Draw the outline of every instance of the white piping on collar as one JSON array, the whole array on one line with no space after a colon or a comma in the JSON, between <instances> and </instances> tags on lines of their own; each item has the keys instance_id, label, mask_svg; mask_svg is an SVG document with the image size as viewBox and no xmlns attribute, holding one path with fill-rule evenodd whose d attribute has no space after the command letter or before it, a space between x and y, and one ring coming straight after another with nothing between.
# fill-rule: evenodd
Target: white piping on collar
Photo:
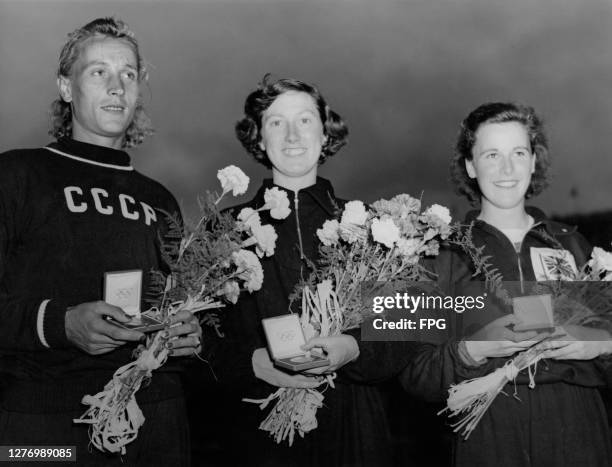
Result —
<instances>
[{"instance_id":1,"label":"white piping on collar","mask_svg":"<svg viewBox=\"0 0 612 467\"><path fill-rule=\"evenodd\" d=\"M107 168L110 168L120 170L128 171L132 171L135 169L131 166L123 166L112 164L108 164L94 161L84 158L65 153L56 149L49 147L45 147L45 149L62 156L76 160L82 162Z\"/></svg>"}]
</instances>

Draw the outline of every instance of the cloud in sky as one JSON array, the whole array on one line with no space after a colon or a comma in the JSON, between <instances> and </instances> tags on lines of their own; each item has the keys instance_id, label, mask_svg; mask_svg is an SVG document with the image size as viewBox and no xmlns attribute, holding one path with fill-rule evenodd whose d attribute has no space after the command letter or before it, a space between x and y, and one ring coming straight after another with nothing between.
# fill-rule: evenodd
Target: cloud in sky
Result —
<instances>
[{"instance_id":1,"label":"cloud in sky","mask_svg":"<svg viewBox=\"0 0 612 467\"><path fill-rule=\"evenodd\" d=\"M518 100L533 105L545 118L551 142L555 176L553 186L535 202L548 211L560 213L609 209L612 192L610 149L612 141L612 4L606 0L583 2L551 0L500 2L486 0L446 1L261 1L150 2L52 1L0 2L0 83L0 150L46 144L47 105L56 96L54 73L60 48L68 32L98 16L115 14L126 20L139 37L145 57L152 63L150 85L145 94L158 134L133 153L137 168L165 183L190 211L197 193L216 186L215 171L229 163L238 164L256 180L267 172L248 159L233 133L233 124L241 116L244 99L266 72L299 78L319 85L330 104L349 122L350 144L321 168L321 174L333 180L340 197L370 200L404 191L418 196L424 190L426 202L436 201L466 209L449 187L447 166L460 120L474 107L488 100Z\"/></svg>"}]
</instances>

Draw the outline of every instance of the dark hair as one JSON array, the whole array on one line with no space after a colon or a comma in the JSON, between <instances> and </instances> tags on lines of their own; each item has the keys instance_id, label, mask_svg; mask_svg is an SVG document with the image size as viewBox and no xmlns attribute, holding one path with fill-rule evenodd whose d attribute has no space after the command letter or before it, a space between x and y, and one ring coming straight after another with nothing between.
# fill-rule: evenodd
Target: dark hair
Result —
<instances>
[{"instance_id":1,"label":"dark hair","mask_svg":"<svg viewBox=\"0 0 612 467\"><path fill-rule=\"evenodd\" d=\"M68 34L68 39L61 51L59 59L59 66L57 72L57 77L70 77L73 71L73 67L81 52L84 43L89 39L98 35L124 40L130 44L136 55L139 81L146 81L148 77L144 61L140 53L138 43L133 32L129 29L128 25L119 19L110 17L96 19ZM52 127L48 133L56 138L72 137L72 111L70 103L64 101L61 97L53 101L51 105L51 121ZM139 98L133 119L127 129L123 143L123 147L129 148L142 143L145 137L154 133L149 117L146 114L142 103Z\"/></svg>"},{"instance_id":2,"label":"dark hair","mask_svg":"<svg viewBox=\"0 0 612 467\"><path fill-rule=\"evenodd\" d=\"M323 132L327 139L322 148L319 164L323 163L329 157L333 156L347 141L348 129L342 118L330 108L318 89L314 86L295 79L284 79L272 80L270 74L266 74L258 88L247 96L244 107L244 117L236 123L235 129L237 137L245 148L257 161L271 169L272 165L266 153L259 145L261 138L262 115L270 106L278 96L289 91L305 92L313 98L317 106L323 127Z\"/></svg>"},{"instance_id":3,"label":"dark hair","mask_svg":"<svg viewBox=\"0 0 612 467\"><path fill-rule=\"evenodd\" d=\"M514 103L502 103L497 102L484 104L473 110L463 121L458 136L450 168L452 180L458 193L466 196L473 206L480 202L482 194L476 179L469 178L464 161L473 159L472 149L476 141L476 134L481 125L488 123L518 122L524 126L527 132L532 150L536 156L535 170L531 178L530 184L525 194L526 198L539 194L547 187L550 180L549 168L550 164L547 139L543 127L543 123L532 107Z\"/></svg>"}]
</instances>

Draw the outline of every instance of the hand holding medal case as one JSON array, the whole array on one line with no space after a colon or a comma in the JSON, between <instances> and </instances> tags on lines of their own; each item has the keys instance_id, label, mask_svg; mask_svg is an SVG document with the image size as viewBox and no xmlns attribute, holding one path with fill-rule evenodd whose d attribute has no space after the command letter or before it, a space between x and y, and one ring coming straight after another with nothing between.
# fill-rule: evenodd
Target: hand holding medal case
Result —
<instances>
[{"instance_id":1,"label":"hand holding medal case","mask_svg":"<svg viewBox=\"0 0 612 467\"><path fill-rule=\"evenodd\" d=\"M547 332L552 332L555 328L553 316L552 297L550 294L544 294L540 295L534 295L518 297L514 297L512 300L514 315L520 319L521 323L514 326L513 330L516 332L528 331Z\"/></svg>"},{"instance_id":2,"label":"hand holding medal case","mask_svg":"<svg viewBox=\"0 0 612 467\"><path fill-rule=\"evenodd\" d=\"M164 323L152 317L145 312L141 313L140 308L142 284L142 270L129 270L127 271L106 272L104 278L104 301L109 304L119 307L128 315L132 317L130 321L122 323L108 317L107 320L120 327L145 333L157 331L164 328Z\"/></svg>"},{"instance_id":3,"label":"hand holding medal case","mask_svg":"<svg viewBox=\"0 0 612 467\"><path fill-rule=\"evenodd\" d=\"M304 335L299 321L299 317L295 314L289 314L276 317L263 319L262 322L268 343L269 350L276 366L297 372L329 365L329 360L323 356L310 352L306 352L300 348L306 343Z\"/></svg>"}]
</instances>

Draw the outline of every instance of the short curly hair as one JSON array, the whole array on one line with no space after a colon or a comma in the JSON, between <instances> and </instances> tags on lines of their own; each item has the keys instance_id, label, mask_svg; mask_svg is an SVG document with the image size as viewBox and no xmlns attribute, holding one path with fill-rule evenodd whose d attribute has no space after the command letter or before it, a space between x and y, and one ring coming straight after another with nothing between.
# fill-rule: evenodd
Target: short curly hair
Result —
<instances>
[{"instance_id":1,"label":"short curly hair","mask_svg":"<svg viewBox=\"0 0 612 467\"><path fill-rule=\"evenodd\" d=\"M347 143L348 129L342 118L331 109L316 86L294 79L283 79L273 80L270 74L266 74L258 88L247 96L244 107L244 116L235 125L236 135L246 150L259 162L271 169L272 165L265 151L260 148L262 121L263 113L267 110L277 97L286 92L291 91L305 92L314 99L323 125L323 132L327 139L321 150L319 164L324 163L326 159L337 153L339 149Z\"/></svg>"},{"instance_id":2,"label":"short curly hair","mask_svg":"<svg viewBox=\"0 0 612 467\"><path fill-rule=\"evenodd\" d=\"M529 198L542 192L548 185L550 181L549 167L550 163L547 140L541 119L532 107L516 103L495 103L486 103L473 110L463 121L458 135L454 153L450 166L451 178L458 193L466 196L472 205L478 205L481 200L482 193L476 179L469 178L465 162L473 159L472 150L476 142L476 134L481 125L488 123L494 123L517 122L522 124L527 131L532 151L536 154L535 170L531 178L530 184L524 197Z\"/></svg>"},{"instance_id":3,"label":"short curly hair","mask_svg":"<svg viewBox=\"0 0 612 467\"><path fill-rule=\"evenodd\" d=\"M59 59L59 66L57 72L58 77L70 77L73 71L73 67L79 57L84 43L89 39L98 35L124 40L130 44L137 57L139 82L147 82L148 76L144 61L140 53L139 46L134 34L122 20L112 17L104 17L96 19L68 34L68 39L61 51ZM72 111L71 104L63 100L61 96L52 102L50 111L51 115L51 127L49 134L58 139L72 136ZM154 131L150 120L139 98L133 119L127 129L123 144L124 149L133 147L143 142L146 136L152 135Z\"/></svg>"}]
</instances>

